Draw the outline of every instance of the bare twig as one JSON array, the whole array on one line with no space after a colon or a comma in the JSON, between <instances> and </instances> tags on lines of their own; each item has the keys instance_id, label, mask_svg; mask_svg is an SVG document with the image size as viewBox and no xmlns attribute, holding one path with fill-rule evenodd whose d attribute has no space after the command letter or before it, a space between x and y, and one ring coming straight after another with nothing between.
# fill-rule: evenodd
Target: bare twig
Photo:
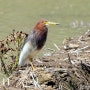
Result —
<instances>
[{"instance_id":1,"label":"bare twig","mask_svg":"<svg viewBox=\"0 0 90 90\"><path fill-rule=\"evenodd\" d=\"M47 49L47 50L54 51L56 50L49 48L47 48Z\"/></svg>"},{"instance_id":2,"label":"bare twig","mask_svg":"<svg viewBox=\"0 0 90 90\"><path fill-rule=\"evenodd\" d=\"M80 48L74 51L70 51L69 53L78 53L83 51L81 50L84 50L90 47L88 46L84 46L86 47Z\"/></svg>"},{"instance_id":3,"label":"bare twig","mask_svg":"<svg viewBox=\"0 0 90 90\"><path fill-rule=\"evenodd\" d=\"M3 77L3 86L5 86L5 79Z\"/></svg>"},{"instance_id":4,"label":"bare twig","mask_svg":"<svg viewBox=\"0 0 90 90\"><path fill-rule=\"evenodd\" d=\"M31 77L32 77L35 88L38 87L40 89L38 90L42 90L42 89L38 82L34 79L34 75L33 72L30 72Z\"/></svg>"},{"instance_id":5,"label":"bare twig","mask_svg":"<svg viewBox=\"0 0 90 90\"><path fill-rule=\"evenodd\" d=\"M68 59L70 64L72 64L69 52L67 55L68 55Z\"/></svg>"},{"instance_id":6,"label":"bare twig","mask_svg":"<svg viewBox=\"0 0 90 90\"><path fill-rule=\"evenodd\" d=\"M58 49L56 50L60 50L61 49L57 46L58 45L54 43L54 46Z\"/></svg>"}]
</instances>

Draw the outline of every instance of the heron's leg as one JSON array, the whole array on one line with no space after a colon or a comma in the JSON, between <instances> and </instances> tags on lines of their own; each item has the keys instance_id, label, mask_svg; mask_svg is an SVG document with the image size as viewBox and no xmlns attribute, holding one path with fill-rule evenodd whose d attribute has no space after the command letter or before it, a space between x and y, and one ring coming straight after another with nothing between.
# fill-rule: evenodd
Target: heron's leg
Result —
<instances>
[{"instance_id":1,"label":"heron's leg","mask_svg":"<svg viewBox=\"0 0 90 90\"><path fill-rule=\"evenodd\" d=\"M33 71L35 70L35 69L32 62L33 62L33 59L31 58L29 58L30 64Z\"/></svg>"}]
</instances>

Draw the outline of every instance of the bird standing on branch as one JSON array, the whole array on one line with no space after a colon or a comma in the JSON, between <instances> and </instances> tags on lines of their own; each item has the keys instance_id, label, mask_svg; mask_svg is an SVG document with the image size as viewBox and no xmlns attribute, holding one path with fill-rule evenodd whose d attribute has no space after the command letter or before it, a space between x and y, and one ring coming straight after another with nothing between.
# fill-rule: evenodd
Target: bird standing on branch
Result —
<instances>
[{"instance_id":1,"label":"bird standing on branch","mask_svg":"<svg viewBox=\"0 0 90 90\"><path fill-rule=\"evenodd\" d=\"M34 67L32 63L33 59L34 56L41 50L45 43L47 38L48 28L49 25L59 25L59 23L49 22L45 20L40 20L36 25L30 34L25 38L22 48L19 59L19 65L22 66L23 66L30 63L30 64L32 68L33 71Z\"/></svg>"}]
</instances>

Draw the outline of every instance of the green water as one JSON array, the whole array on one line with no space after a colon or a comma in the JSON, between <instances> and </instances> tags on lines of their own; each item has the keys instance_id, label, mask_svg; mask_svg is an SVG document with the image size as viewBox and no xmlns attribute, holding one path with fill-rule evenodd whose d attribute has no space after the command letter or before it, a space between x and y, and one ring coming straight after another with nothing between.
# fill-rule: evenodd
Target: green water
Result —
<instances>
[{"instance_id":1,"label":"green water","mask_svg":"<svg viewBox=\"0 0 90 90\"><path fill-rule=\"evenodd\" d=\"M11 33L12 29L15 29L17 31L23 31L29 33L33 28L37 21L41 19L45 19L50 21L57 22L61 24L60 26L50 27L49 28L48 39L46 44L44 48L55 48L53 44L55 43L60 46L64 38L71 37L79 36L80 35L86 31L90 28L90 9L90 0L0 0L0 40L5 39L6 36L10 33Z\"/></svg>"}]
</instances>

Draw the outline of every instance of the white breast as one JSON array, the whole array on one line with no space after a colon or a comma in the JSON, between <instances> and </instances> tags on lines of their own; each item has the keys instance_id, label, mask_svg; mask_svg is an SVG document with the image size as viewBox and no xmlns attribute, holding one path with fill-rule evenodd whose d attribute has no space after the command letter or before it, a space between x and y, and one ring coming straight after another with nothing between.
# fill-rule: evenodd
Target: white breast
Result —
<instances>
[{"instance_id":1,"label":"white breast","mask_svg":"<svg viewBox=\"0 0 90 90\"><path fill-rule=\"evenodd\" d=\"M32 47L34 46L30 43L32 42L27 42L24 46L20 54L19 63L20 66L22 66L28 63L29 61L29 57L32 58L40 51L36 49L38 48L36 47Z\"/></svg>"}]
</instances>

